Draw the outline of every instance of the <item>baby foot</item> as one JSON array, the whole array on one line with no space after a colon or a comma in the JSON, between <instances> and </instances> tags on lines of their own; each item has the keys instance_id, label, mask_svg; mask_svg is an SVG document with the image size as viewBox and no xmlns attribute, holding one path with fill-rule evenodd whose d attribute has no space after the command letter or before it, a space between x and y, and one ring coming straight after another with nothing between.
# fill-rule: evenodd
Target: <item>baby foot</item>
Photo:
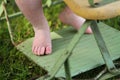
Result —
<instances>
[{"instance_id":1,"label":"baby foot","mask_svg":"<svg viewBox=\"0 0 120 80\"><path fill-rule=\"evenodd\" d=\"M43 30L37 30L35 31L35 35L32 48L33 53L37 55L41 55L50 54L52 52L52 48L50 36L50 31L45 29L41 29Z\"/></svg>"},{"instance_id":2,"label":"baby foot","mask_svg":"<svg viewBox=\"0 0 120 80\"><path fill-rule=\"evenodd\" d=\"M62 22L69 25L73 26L75 29L79 30L79 29L85 21L85 19L81 17L80 17L75 14L67 7L60 13L59 17L61 21ZM92 33L92 31L90 27L89 26L85 33L89 33L88 34Z\"/></svg>"},{"instance_id":3,"label":"baby foot","mask_svg":"<svg viewBox=\"0 0 120 80\"><path fill-rule=\"evenodd\" d=\"M34 42L33 40L32 50L34 54L39 55L50 54L52 51L51 41L50 36L50 32L49 28L48 23L44 15L42 5L42 0L34 0L36 1L31 0L27 1L28 0L15 0L19 8L30 22L32 25L34 29L35 33Z\"/></svg>"}]
</instances>

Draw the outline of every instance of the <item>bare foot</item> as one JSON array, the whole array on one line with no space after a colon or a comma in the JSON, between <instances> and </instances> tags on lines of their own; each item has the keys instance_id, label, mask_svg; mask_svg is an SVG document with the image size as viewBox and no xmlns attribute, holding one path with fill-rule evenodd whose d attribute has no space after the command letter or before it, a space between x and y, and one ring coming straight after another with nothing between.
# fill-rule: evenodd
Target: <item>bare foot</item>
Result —
<instances>
[{"instance_id":1,"label":"bare foot","mask_svg":"<svg viewBox=\"0 0 120 80\"><path fill-rule=\"evenodd\" d=\"M49 28L48 23L44 15L42 5L42 0L34 0L36 1L31 0L27 1L29 0L15 0L17 5L18 5L19 8L23 13L26 17L31 23L34 29L35 33L34 42L33 40L32 50L34 54L39 55L50 54L52 51L51 41L50 36L50 32Z\"/></svg>"},{"instance_id":2,"label":"bare foot","mask_svg":"<svg viewBox=\"0 0 120 80\"><path fill-rule=\"evenodd\" d=\"M67 7L60 13L59 17L61 21L62 22L69 25L73 26L74 28L78 30L85 21L85 19L81 17L80 17L75 14ZM89 26L85 33L89 33L88 34L92 33L92 31L90 27Z\"/></svg>"},{"instance_id":3,"label":"bare foot","mask_svg":"<svg viewBox=\"0 0 120 80\"><path fill-rule=\"evenodd\" d=\"M52 52L52 48L50 36L50 31L45 29L40 29L42 30L37 30L35 31L35 35L33 43L32 50L34 54L39 55L50 54Z\"/></svg>"}]
</instances>

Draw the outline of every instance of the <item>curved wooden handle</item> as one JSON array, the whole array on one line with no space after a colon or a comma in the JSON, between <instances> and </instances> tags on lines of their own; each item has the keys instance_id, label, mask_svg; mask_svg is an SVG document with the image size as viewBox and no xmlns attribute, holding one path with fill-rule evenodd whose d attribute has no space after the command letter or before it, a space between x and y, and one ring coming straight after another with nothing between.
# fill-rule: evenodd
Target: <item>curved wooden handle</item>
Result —
<instances>
[{"instance_id":1,"label":"curved wooden handle","mask_svg":"<svg viewBox=\"0 0 120 80\"><path fill-rule=\"evenodd\" d=\"M120 15L120 0L118 0L116 1L102 6L96 7L95 8L90 6L89 2L87 1L89 0L64 0L64 2L68 5L70 9L78 15L84 18L88 19L97 20L101 20L110 18L115 17L119 15ZM101 0L94 0L94 2L99 4L100 1L103 1Z\"/></svg>"}]
</instances>

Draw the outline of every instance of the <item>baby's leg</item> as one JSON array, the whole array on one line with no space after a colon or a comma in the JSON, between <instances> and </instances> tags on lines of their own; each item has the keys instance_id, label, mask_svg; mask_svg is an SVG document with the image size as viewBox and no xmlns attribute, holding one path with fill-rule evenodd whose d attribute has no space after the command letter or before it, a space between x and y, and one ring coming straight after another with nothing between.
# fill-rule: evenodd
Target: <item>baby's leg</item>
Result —
<instances>
[{"instance_id":1,"label":"baby's leg","mask_svg":"<svg viewBox=\"0 0 120 80\"><path fill-rule=\"evenodd\" d=\"M33 27L35 33L34 42L33 40L32 52L33 50L34 54L39 55L50 54L52 50L51 47L52 49L50 36L50 32L49 28L48 23L43 13L42 4L42 0L16 0L16 2L18 6L23 13L26 17L31 23Z\"/></svg>"},{"instance_id":2,"label":"baby's leg","mask_svg":"<svg viewBox=\"0 0 120 80\"><path fill-rule=\"evenodd\" d=\"M85 19L81 17L80 17L75 14L67 7L60 13L59 17L61 21L62 22L69 25L73 26L74 28L78 30L85 21ZM86 33L92 33L92 31L90 27L88 27L88 30L87 28Z\"/></svg>"}]
</instances>

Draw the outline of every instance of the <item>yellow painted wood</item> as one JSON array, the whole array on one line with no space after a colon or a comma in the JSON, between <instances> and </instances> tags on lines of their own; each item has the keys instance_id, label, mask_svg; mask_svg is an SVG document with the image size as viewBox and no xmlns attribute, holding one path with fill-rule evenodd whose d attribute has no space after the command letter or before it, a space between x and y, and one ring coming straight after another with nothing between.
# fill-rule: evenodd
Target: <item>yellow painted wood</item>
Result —
<instances>
[{"instance_id":1,"label":"yellow painted wood","mask_svg":"<svg viewBox=\"0 0 120 80\"><path fill-rule=\"evenodd\" d=\"M71 9L73 11L80 16L81 16L87 19L97 20L101 20L110 18L120 15L120 0L114 0L116 1L105 5L94 8L95 7L90 7L90 5L88 1L89 0L64 0L64 1ZM98 3L99 5L99 2L103 1L101 0L94 0L94 3Z\"/></svg>"},{"instance_id":2,"label":"yellow painted wood","mask_svg":"<svg viewBox=\"0 0 120 80\"><path fill-rule=\"evenodd\" d=\"M93 34L84 34L82 38L80 39L79 43L78 43L73 51L73 53L70 58L70 62L71 76L74 76L80 73L82 73L97 67L103 65L104 63L102 56L98 48L95 40ZM76 33L76 32L77 31L72 28L68 27L68 28L60 30L55 33L55 32L51 34L53 47L53 53L51 55L41 56L37 56L33 54L31 48L32 48L32 44L33 38L31 38L25 41L17 46L18 50L19 50L25 54L26 56L32 60L41 67L45 70L49 72L52 68L56 62L57 60L61 55L62 54L69 43L70 41ZM107 46L113 60L120 58L120 31L114 29L102 23L99 23L99 28L102 34L105 41L106 45ZM64 66L63 66L55 76L58 77L65 77Z\"/></svg>"}]
</instances>

